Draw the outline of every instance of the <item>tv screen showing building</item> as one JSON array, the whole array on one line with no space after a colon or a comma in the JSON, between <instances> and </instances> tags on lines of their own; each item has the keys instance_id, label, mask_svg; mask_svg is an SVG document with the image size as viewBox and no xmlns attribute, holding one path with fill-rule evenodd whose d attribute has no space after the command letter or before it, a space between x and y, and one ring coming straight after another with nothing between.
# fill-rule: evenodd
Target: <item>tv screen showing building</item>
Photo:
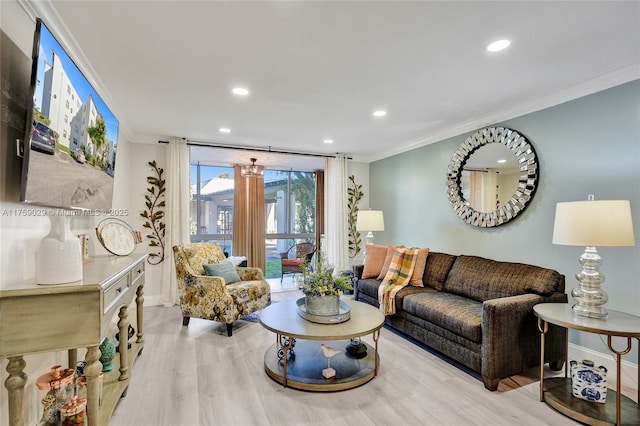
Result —
<instances>
[{"instance_id":1,"label":"tv screen showing building","mask_svg":"<svg viewBox=\"0 0 640 426\"><path fill-rule=\"evenodd\" d=\"M60 44L42 21L38 19L34 39L33 67L30 87L33 103L25 140L30 148L25 150L23 174L22 201L47 206L106 211L111 208L118 133L118 121Z\"/></svg>"}]
</instances>

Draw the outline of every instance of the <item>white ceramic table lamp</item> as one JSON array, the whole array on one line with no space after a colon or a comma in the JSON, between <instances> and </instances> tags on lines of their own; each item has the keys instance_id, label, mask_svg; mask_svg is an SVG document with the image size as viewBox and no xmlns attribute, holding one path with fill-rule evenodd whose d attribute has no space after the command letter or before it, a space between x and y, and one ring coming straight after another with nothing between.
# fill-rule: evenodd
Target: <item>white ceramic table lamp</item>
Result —
<instances>
[{"instance_id":1,"label":"white ceramic table lamp","mask_svg":"<svg viewBox=\"0 0 640 426\"><path fill-rule=\"evenodd\" d=\"M363 210L358 212L357 216L356 229L358 231L367 231L366 240L366 245L373 244L374 238L372 231L384 231L384 221L383 212L380 210Z\"/></svg>"},{"instance_id":2,"label":"white ceramic table lamp","mask_svg":"<svg viewBox=\"0 0 640 426\"><path fill-rule=\"evenodd\" d=\"M599 270L602 260L597 251L597 246L606 247L612 247L631 246L635 245L630 204L628 200L599 200L595 201L561 202L557 203L553 233L553 244L580 246L585 246L585 252L579 257L583 269L574 275L579 282L579 287L573 289L571 295L577 302L573 307L574 314L595 318L606 319L608 314L602 306L608 301L608 295L600 286L606 280Z\"/></svg>"}]
</instances>

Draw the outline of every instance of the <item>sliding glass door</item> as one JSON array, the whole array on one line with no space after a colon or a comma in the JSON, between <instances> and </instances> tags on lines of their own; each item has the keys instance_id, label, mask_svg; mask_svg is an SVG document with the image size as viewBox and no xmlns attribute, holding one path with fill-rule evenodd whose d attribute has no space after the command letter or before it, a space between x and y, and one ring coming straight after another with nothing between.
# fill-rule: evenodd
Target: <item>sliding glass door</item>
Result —
<instances>
[{"instance_id":1,"label":"sliding glass door","mask_svg":"<svg viewBox=\"0 0 640 426\"><path fill-rule=\"evenodd\" d=\"M315 191L316 185L315 173L300 171L265 170L264 179L266 236L265 240L266 252L266 269L265 274L267 278L281 277L281 253L286 253L291 246L300 242L307 242L315 243L316 221ZM191 242L209 241L218 243L229 256L232 252L233 217L234 199L234 179L233 168L200 164L193 158L190 170L191 185L190 218Z\"/></svg>"},{"instance_id":2,"label":"sliding glass door","mask_svg":"<svg viewBox=\"0 0 640 426\"><path fill-rule=\"evenodd\" d=\"M300 242L308 242L315 243L315 224L316 220L315 195L316 178L313 172L270 170L265 170L265 184L266 244L267 277L281 277L281 255L287 253L290 247Z\"/></svg>"}]
</instances>

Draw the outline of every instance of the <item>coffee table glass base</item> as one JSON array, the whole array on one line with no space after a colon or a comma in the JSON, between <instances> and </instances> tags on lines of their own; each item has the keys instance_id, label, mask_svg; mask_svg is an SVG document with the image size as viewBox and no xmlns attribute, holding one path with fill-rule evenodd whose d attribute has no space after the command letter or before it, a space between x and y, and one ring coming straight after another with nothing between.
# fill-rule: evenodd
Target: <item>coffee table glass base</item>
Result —
<instances>
[{"instance_id":1,"label":"coffee table glass base","mask_svg":"<svg viewBox=\"0 0 640 426\"><path fill-rule=\"evenodd\" d=\"M375 377L375 348L365 343L367 347L367 355L359 359L350 356L346 351L348 340L322 342L323 341L296 340L295 357L288 357L287 363L286 386L301 390L327 392L350 389L366 383ZM284 375L284 366L282 361L278 359L278 345L274 344L265 352L264 361L265 371L272 379L281 384L285 384ZM336 349L341 352L331 358L330 367L336 370L336 376L326 380L322 374L322 370L327 368L328 364L320 349L321 343Z\"/></svg>"}]
</instances>

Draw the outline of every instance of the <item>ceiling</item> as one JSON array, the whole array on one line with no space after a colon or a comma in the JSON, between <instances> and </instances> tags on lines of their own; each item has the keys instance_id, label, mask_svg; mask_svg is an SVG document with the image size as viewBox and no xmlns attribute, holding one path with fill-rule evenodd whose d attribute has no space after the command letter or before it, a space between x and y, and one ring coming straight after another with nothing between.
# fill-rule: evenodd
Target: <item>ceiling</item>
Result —
<instances>
[{"instance_id":1,"label":"ceiling","mask_svg":"<svg viewBox=\"0 0 640 426\"><path fill-rule=\"evenodd\" d=\"M32 15L42 17L120 120L121 136L132 142L151 143L175 137L201 142L266 149L318 153L346 153L355 160L369 162L486 126L607 88L640 78L640 2L586 1L503 2L473 1L412 2L398 1L243 1L140 1L108 2L84 1L22 2ZM277 156L229 149L217 158L233 162L249 162L251 156L268 166ZM506 38L512 41L509 49L491 54L484 49L489 42ZM237 86L247 87L251 93L241 98L230 91ZM384 118L371 116L379 108L389 112ZM231 134L219 133L219 127L231 128ZM314 157L297 157L300 163Z\"/></svg>"}]
</instances>

